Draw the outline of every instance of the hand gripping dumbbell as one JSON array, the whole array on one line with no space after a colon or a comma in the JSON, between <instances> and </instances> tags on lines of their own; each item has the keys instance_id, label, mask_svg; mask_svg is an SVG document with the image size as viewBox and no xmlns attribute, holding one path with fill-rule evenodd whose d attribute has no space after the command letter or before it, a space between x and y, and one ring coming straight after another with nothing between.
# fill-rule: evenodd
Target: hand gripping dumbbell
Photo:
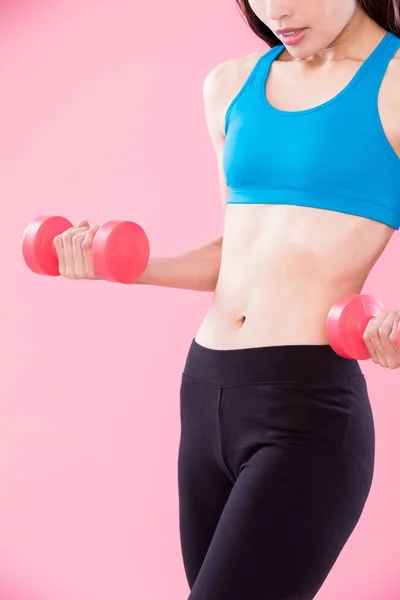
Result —
<instances>
[{"instance_id":1,"label":"hand gripping dumbbell","mask_svg":"<svg viewBox=\"0 0 400 600\"><path fill-rule=\"evenodd\" d=\"M370 321L386 310L384 306L380 301L373 297L368 295L360 295L352 294L344 297L332 306L328 315L326 325L326 329L329 342L334 351L342 357L360 360L365 360L371 358L369 351L363 339L363 336Z\"/></svg>"},{"instance_id":2,"label":"hand gripping dumbbell","mask_svg":"<svg viewBox=\"0 0 400 600\"><path fill-rule=\"evenodd\" d=\"M138 224L128 221L117 221L113 220L106 223L99 228L94 237L92 247L92 255L94 268L97 275L104 280L122 283L132 283L137 280L146 268L149 260L150 250L149 242L146 233ZM30 223L25 230L22 241L22 253L27 266L34 272L38 274L53 276L59 275L58 259L54 246L54 238L73 226L71 222L62 217L54 216L41 216Z\"/></svg>"}]
</instances>

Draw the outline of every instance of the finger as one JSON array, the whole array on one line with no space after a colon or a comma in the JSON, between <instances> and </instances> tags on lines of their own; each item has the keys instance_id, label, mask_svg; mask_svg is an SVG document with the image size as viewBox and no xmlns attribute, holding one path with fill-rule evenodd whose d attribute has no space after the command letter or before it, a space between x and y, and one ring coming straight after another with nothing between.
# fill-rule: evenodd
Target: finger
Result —
<instances>
[{"instance_id":1,"label":"finger","mask_svg":"<svg viewBox=\"0 0 400 600\"><path fill-rule=\"evenodd\" d=\"M60 275L65 277L66 273L66 265L65 256L64 252L63 239L62 235L60 235L55 237L53 242L54 248L56 252L58 260L58 267Z\"/></svg>"},{"instance_id":2,"label":"finger","mask_svg":"<svg viewBox=\"0 0 400 600\"><path fill-rule=\"evenodd\" d=\"M390 336L390 340L393 346L395 347L396 351L395 357L388 361L388 367L391 369L398 369L400 366L400 351L399 344L400 322L400 312L396 312L396 315ZM400 304L397 309L400 310Z\"/></svg>"},{"instance_id":3,"label":"finger","mask_svg":"<svg viewBox=\"0 0 400 600\"><path fill-rule=\"evenodd\" d=\"M89 223L87 219L83 218L79 220L76 227L78 228L83 227L89 227Z\"/></svg>"},{"instance_id":4,"label":"finger","mask_svg":"<svg viewBox=\"0 0 400 600\"><path fill-rule=\"evenodd\" d=\"M387 364L394 359L396 359L397 354L397 350L396 341L397 337L393 340L392 335L396 320L397 312L391 310L379 329L379 335L382 346L386 358Z\"/></svg>"},{"instance_id":5,"label":"finger","mask_svg":"<svg viewBox=\"0 0 400 600\"><path fill-rule=\"evenodd\" d=\"M396 317L395 317L392 329L392 331L389 337L391 343L395 349L397 355L400 355L399 341L400 321L400 313L396 313Z\"/></svg>"},{"instance_id":6,"label":"finger","mask_svg":"<svg viewBox=\"0 0 400 600\"><path fill-rule=\"evenodd\" d=\"M76 278L76 269L74 251L73 240L75 236L84 231L86 231L86 228L80 228L74 227L69 229L62 234L63 239L63 243L65 263L65 277L72 279Z\"/></svg>"},{"instance_id":7,"label":"finger","mask_svg":"<svg viewBox=\"0 0 400 600\"><path fill-rule=\"evenodd\" d=\"M385 352L382 343L378 329L371 334L370 338L376 354L377 358L377 364L383 367L387 367L387 360Z\"/></svg>"},{"instance_id":8,"label":"finger","mask_svg":"<svg viewBox=\"0 0 400 600\"><path fill-rule=\"evenodd\" d=\"M86 228L84 228L84 231L75 234L72 239L72 246L74 265L74 277L78 279L83 279L87 277L85 261L82 249L82 244L85 238L86 234Z\"/></svg>"},{"instance_id":9,"label":"finger","mask_svg":"<svg viewBox=\"0 0 400 600\"><path fill-rule=\"evenodd\" d=\"M375 349L371 335L373 332L373 328L375 324L376 319L374 317L369 323L363 335L363 339L366 346L373 362L379 365L379 360L378 355Z\"/></svg>"},{"instance_id":10,"label":"finger","mask_svg":"<svg viewBox=\"0 0 400 600\"><path fill-rule=\"evenodd\" d=\"M94 238L96 234L99 229L99 225L95 225L86 232L85 237L82 243L82 249L83 257L85 265L85 269L88 277L93 279L97 278L97 274L95 270L93 262L92 247Z\"/></svg>"},{"instance_id":11,"label":"finger","mask_svg":"<svg viewBox=\"0 0 400 600\"><path fill-rule=\"evenodd\" d=\"M370 327L368 332L369 334L369 339L374 349L374 353L376 357L376 363L384 367L388 367L387 358L387 339L391 331L390 322L390 313L385 312L375 318L374 322ZM385 342L386 350L384 344Z\"/></svg>"},{"instance_id":12,"label":"finger","mask_svg":"<svg viewBox=\"0 0 400 600\"><path fill-rule=\"evenodd\" d=\"M385 321L387 316L387 312L385 312L380 314L371 320L368 325L365 331L363 338L371 355L371 357L374 363L384 366L386 365L383 349L379 334L379 330L382 325Z\"/></svg>"}]
</instances>

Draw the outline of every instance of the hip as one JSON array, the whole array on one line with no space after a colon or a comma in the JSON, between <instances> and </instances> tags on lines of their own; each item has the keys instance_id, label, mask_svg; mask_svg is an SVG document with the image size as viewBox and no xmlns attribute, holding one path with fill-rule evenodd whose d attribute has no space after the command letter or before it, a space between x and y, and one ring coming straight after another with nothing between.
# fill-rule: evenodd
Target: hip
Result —
<instances>
[{"instance_id":1,"label":"hip","mask_svg":"<svg viewBox=\"0 0 400 600\"><path fill-rule=\"evenodd\" d=\"M340 357L328 346L277 346L228 350L215 350L203 347L193 339L182 375L181 400L182 435L194 442L198 437L200 446L209 437L211 446L217 446L221 441L210 439L218 431L229 451L239 457L238 468L247 453L257 448L268 448L274 452L284 451L285 456L299 455L320 461L324 455L329 463L334 455L344 470L353 469L370 483L373 470L375 446L374 421L365 379L357 361Z\"/></svg>"},{"instance_id":2,"label":"hip","mask_svg":"<svg viewBox=\"0 0 400 600\"><path fill-rule=\"evenodd\" d=\"M224 349L217 349L204 346L195 339L191 343L184 367L184 375L196 381L217 387L223 387L241 385L250 385L259 383L272 384L295 384L300 383L309 384L318 383L351 382L358 379L365 380L358 361L341 357L327 344L296 344L255 346L242 348Z\"/></svg>"}]
</instances>

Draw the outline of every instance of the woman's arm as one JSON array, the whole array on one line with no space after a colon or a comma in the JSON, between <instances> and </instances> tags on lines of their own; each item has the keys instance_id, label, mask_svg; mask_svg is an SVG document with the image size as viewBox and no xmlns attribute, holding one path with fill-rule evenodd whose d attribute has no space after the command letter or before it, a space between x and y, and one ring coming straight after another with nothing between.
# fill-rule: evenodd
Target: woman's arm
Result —
<instances>
[{"instance_id":1,"label":"woman's arm","mask_svg":"<svg viewBox=\"0 0 400 600\"><path fill-rule=\"evenodd\" d=\"M172 257L152 258L143 274L133 283L140 284L144 284L201 291L214 291L217 283L220 268L222 247L222 237L201 247L189 251L180 255Z\"/></svg>"},{"instance_id":2,"label":"woman's arm","mask_svg":"<svg viewBox=\"0 0 400 600\"><path fill-rule=\"evenodd\" d=\"M201 247L193 249L176 257L158 258L150 259L148 266L142 275L135 283L203 291L214 291L217 283L220 268L223 237L221 237ZM228 190L223 169L224 123L224 110L229 100L229 83L232 78L232 61L227 61L219 64L207 74L203 86L203 96L206 124L213 148L216 153L219 185L222 204L224 211L228 194Z\"/></svg>"}]
</instances>

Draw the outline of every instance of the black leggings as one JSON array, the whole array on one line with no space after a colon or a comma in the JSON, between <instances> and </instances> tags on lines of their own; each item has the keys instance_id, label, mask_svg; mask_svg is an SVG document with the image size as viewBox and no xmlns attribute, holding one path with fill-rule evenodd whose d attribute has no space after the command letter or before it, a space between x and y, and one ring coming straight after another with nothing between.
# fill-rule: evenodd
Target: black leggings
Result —
<instances>
[{"instance_id":1,"label":"black leggings","mask_svg":"<svg viewBox=\"0 0 400 600\"><path fill-rule=\"evenodd\" d=\"M371 487L374 463L374 423L364 377L357 362L339 357L329 346L287 346L224 350L207 349L193 340L183 373L181 389L181 434L178 462L181 543L185 570L191 592L188 600L310 600L315 597L360 518Z\"/></svg>"}]
</instances>

